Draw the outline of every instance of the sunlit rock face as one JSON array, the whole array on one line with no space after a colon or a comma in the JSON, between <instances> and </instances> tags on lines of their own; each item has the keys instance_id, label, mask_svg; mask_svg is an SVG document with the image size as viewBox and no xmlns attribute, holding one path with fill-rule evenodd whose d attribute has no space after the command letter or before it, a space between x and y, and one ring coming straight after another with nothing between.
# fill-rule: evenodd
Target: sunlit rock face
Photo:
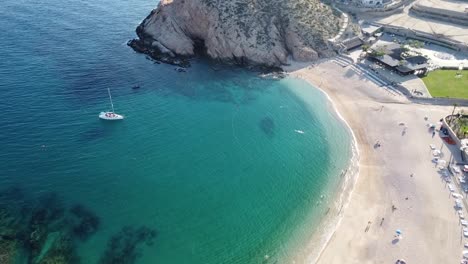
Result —
<instances>
[{"instance_id":1,"label":"sunlit rock face","mask_svg":"<svg viewBox=\"0 0 468 264\"><path fill-rule=\"evenodd\" d=\"M210 58L225 60L241 64L258 64L270 66L279 66L285 64L289 56L298 61L310 61L331 53L326 41L339 31L339 20L330 7L315 0L290 0L286 1L272 0L162 0L156 9L141 23L137 29L139 40L145 46L169 57L184 56L192 56L198 51L204 51Z\"/></svg>"}]
</instances>

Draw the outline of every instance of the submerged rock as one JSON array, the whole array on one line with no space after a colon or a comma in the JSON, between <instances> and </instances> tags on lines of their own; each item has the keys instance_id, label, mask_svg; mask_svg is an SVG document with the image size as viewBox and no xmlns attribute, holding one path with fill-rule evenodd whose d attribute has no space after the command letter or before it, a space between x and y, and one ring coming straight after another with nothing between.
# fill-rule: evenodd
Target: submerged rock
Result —
<instances>
[{"instance_id":1,"label":"submerged rock","mask_svg":"<svg viewBox=\"0 0 468 264\"><path fill-rule=\"evenodd\" d=\"M275 128L275 124L272 118L268 117L265 117L260 120L259 125L260 129L269 137L273 137Z\"/></svg>"},{"instance_id":2,"label":"submerged rock","mask_svg":"<svg viewBox=\"0 0 468 264\"><path fill-rule=\"evenodd\" d=\"M47 239L49 233L54 231L57 229L66 229L64 214L65 209L58 196L54 193L48 193L38 199L37 204L33 205L26 234L25 245L28 250L32 259L36 258L40 253Z\"/></svg>"},{"instance_id":3,"label":"submerged rock","mask_svg":"<svg viewBox=\"0 0 468 264\"><path fill-rule=\"evenodd\" d=\"M16 255L21 259L20 263L51 264L74 264L79 263L79 259L76 253L76 242L79 240L85 240L95 233L99 226L99 218L91 211L82 206L75 206L70 209L70 214L66 214L67 210L64 206L60 197L53 193L48 193L40 197L30 197L23 193L20 188L15 187L0 191L0 263L14 263L18 259Z\"/></svg>"},{"instance_id":4,"label":"submerged rock","mask_svg":"<svg viewBox=\"0 0 468 264\"><path fill-rule=\"evenodd\" d=\"M135 263L140 255L140 250L139 248L143 243L149 246L153 244L153 241L157 234L155 230L149 228L144 226L137 228L126 226L121 229L118 233L111 237L108 242L107 247L98 264L131 264Z\"/></svg>"},{"instance_id":5,"label":"submerged rock","mask_svg":"<svg viewBox=\"0 0 468 264\"><path fill-rule=\"evenodd\" d=\"M69 235L61 233L50 234L53 236L49 241L50 241L41 253L34 263L43 264L76 264L80 263L80 260L76 253L73 241Z\"/></svg>"},{"instance_id":6,"label":"submerged rock","mask_svg":"<svg viewBox=\"0 0 468 264\"><path fill-rule=\"evenodd\" d=\"M73 223L74 221L72 230L75 236L81 240L86 240L96 232L100 224L100 219L91 211L81 205L76 205L71 208L70 212L74 215Z\"/></svg>"},{"instance_id":7,"label":"submerged rock","mask_svg":"<svg viewBox=\"0 0 468 264\"><path fill-rule=\"evenodd\" d=\"M0 263L11 264L9 263L14 263L15 257L16 259L17 249L17 242L14 240L10 240L0 239Z\"/></svg>"},{"instance_id":8,"label":"submerged rock","mask_svg":"<svg viewBox=\"0 0 468 264\"><path fill-rule=\"evenodd\" d=\"M315 60L321 56L326 56L332 54L326 40L337 34L339 30L339 18L332 11L330 7L315 0L257 0L162 0L156 9L147 16L137 28L138 39L130 41L129 45L135 50L149 55L154 58L175 62L179 57L186 58L202 52L212 58L243 65L250 64L273 66L280 66L286 64L288 56L292 56L295 60L302 61Z\"/></svg>"},{"instance_id":9,"label":"submerged rock","mask_svg":"<svg viewBox=\"0 0 468 264\"><path fill-rule=\"evenodd\" d=\"M100 226L100 219L94 212L82 205L76 205L68 209L64 207L61 199L53 193L46 194L38 199L23 194L19 188L13 188L0 192L0 264L26 263L35 264L79 264L80 260L76 250L77 244L95 234ZM141 255L141 245L151 246L157 234L155 230L141 225L140 227L124 227L108 241L107 248L99 260L100 264L130 264L135 263Z\"/></svg>"}]
</instances>

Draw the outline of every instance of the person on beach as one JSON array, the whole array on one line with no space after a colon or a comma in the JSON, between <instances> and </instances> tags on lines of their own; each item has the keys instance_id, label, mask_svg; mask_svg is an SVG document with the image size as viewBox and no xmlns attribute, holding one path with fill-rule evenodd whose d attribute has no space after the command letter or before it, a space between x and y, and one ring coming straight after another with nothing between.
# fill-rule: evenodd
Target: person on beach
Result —
<instances>
[{"instance_id":1,"label":"person on beach","mask_svg":"<svg viewBox=\"0 0 468 264\"><path fill-rule=\"evenodd\" d=\"M367 228L366 226L365 232L368 232L370 228L370 226L372 222L370 221L368 221Z\"/></svg>"},{"instance_id":2,"label":"person on beach","mask_svg":"<svg viewBox=\"0 0 468 264\"><path fill-rule=\"evenodd\" d=\"M377 140L374 146L377 148L382 146L381 145L381 144L379 140Z\"/></svg>"}]
</instances>

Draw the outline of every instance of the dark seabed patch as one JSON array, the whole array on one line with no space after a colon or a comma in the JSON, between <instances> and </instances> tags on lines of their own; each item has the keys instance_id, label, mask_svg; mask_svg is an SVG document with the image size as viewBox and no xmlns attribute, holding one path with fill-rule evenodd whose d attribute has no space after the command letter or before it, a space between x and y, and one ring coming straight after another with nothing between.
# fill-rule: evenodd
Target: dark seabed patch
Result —
<instances>
[{"instance_id":1,"label":"dark seabed patch","mask_svg":"<svg viewBox=\"0 0 468 264\"><path fill-rule=\"evenodd\" d=\"M70 212L74 216L72 220L73 222L73 234L81 240L85 241L96 232L99 227L100 223L100 219L93 212L86 208L82 205L76 205L71 208Z\"/></svg>"},{"instance_id":2,"label":"dark seabed patch","mask_svg":"<svg viewBox=\"0 0 468 264\"><path fill-rule=\"evenodd\" d=\"M85 241L95 234L100 226L100 219L93 211L80 204L67 209L60 197L54 193L47 193L37 198L27 196L20 187L11 187L0 192L0 263L20 263L55 264L75 264L82 263L76 251L77 243ZM125 226L121 231L110 239L107 249L104 253L100 263L134 263L141 254L138 247L143 243L151 246L156 235L156 231L147 227L134 228Z\"/></svg>"},{"instance_id":3,"label":"dark seabed patch","mask_svg":"<svg viewBox=\"0 0 468 264\"><path fill-rule=\"evenodd\" d=\"M108 133L109 132L105 129L106 128L102 126L96 127L93 127L88 130L86 130L81 133L80 134L79 140L82 141L87 142L97 140L106 137L106 136Z\"/></svg>"},{"instance_id":4,"label":"dark seabed patch","mask_svg":"<svg viewBox=\"0 0 468 264\"><path fill-rule=\"evenodd\" d=\"M145 226L138 227L138 228L127 226L125 226L116 234L112 236L108 242L107 247L98 264L131 264L135 263L141 255L141 244L145 244L148 246L153 246L153 241L157 235L156 231Z\"/></svg>"},{"instance_id":5,"label":"dark seabed patch","mask_svg":"<svg viewBox=\"0 0 468 264\"><path fill-rule=\"evenodd\" d=\"M270 117L265 117L260 120L259 125L260 129L264 132L264 134L271 138L272 137L274 136L275 130L275 125L274 120Z\"/></svg>"}]
</instances>

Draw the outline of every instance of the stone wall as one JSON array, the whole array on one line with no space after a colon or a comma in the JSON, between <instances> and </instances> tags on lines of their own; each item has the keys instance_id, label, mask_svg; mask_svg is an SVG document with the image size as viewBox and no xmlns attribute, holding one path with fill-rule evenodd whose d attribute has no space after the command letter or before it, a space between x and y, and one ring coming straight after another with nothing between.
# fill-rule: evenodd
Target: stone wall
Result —
<instances>
[{"instance_id":1,"label":"stone wall","mask_svg":"<svg viewBox=\"0 0 468 264\"><path fill-rule=\"evenodd\" d=\"M460 12L449 10L431 7L426 6L418 4L416 4L411 7L410 11L415 14L422 16L431 18L456 24L468 26L468 13Z\"/></svg>"},{"instance_id":2,"label":"stone wall","mask_svg":"<svg viewBox=\"0 0 468 264\"><path fill-rule=\"evenodd\" d=\"M423 41L427 41L444 47L458 51L468 51L468 45L466 44L452 39L441 35L436 35L416 30L408 29L406 28L387 25L381 25L384 32L402 36L409 38Z\"/></svg>"}]
</instances>

